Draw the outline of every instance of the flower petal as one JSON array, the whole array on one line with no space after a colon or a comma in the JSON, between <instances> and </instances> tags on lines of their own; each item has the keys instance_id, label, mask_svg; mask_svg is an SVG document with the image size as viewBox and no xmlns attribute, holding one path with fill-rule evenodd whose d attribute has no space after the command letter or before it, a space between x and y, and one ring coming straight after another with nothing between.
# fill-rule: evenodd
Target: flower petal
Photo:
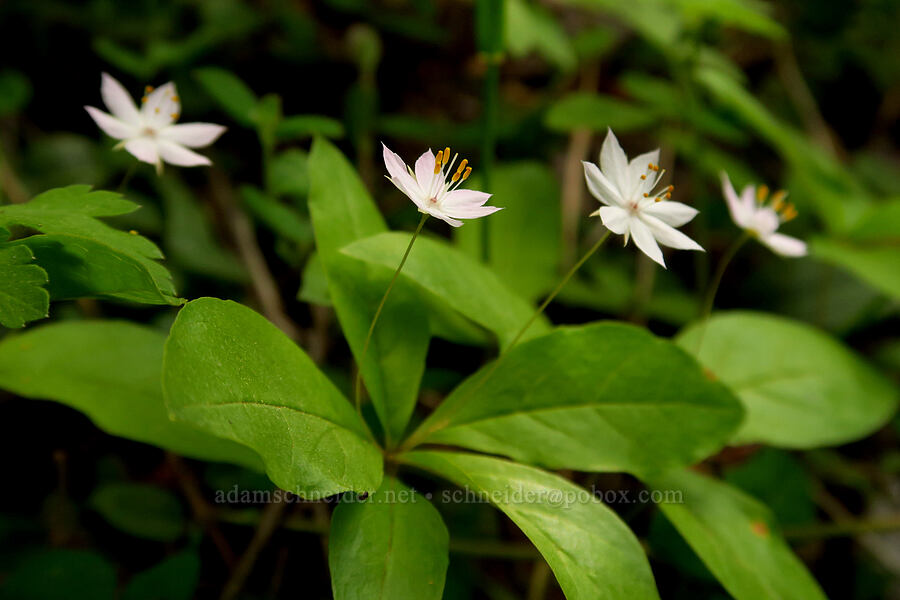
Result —
<instances>
[{"instance_id":1,"label":"flower petal","mask_svg":"<svg viewBox=\"0 0 900 600\"><path fill-rule=\"evenodd\" d=\"M463 222L453 218L451 216L436 208L428 208L422 209L429 214L437 218L446 222L450 225L454 227L459 227L463 225Z\"/></svg>"},{"instance_id":2,"label":"flower petal","mask_svg":"<svg viewBox=\"0 0 900 600\"><path fill-rule=\"evenodd\" d=\"M660 150L656 149L637 156L629 162L627 172L627 189L633 193L640 193L644 191L649 191L651 185L655 183L658 178L658 172L651 171L648 165L651 163L658 166L659 162ZM639 179L642 174L648 176L643 180Z\"/></svg>"},{"instance_id":3,"label":"flower petal","mask_svg":"<svg viewBox=\"0 0 900 600\"><path fill-rule=\"evenodd\" d=\"M383 158L387 170L390 175L390 179L398 189L413 201L416 205L421 207L424 199L424 195L415 179L410 173L406 165L398 155L390 150L384 143L383 146Z\"/></svg>"},{"instance_id":4,"label":"flower petal","mask_svg":"<svg viewBox=\"0 0 900 600\"><path fill-rule=\"evenodd\" d=\"M207 123L187 123L174 125L165 128L159 132L160 137L184 146L191 148L198 148L207 146L211 144L226 131L226 127L219 125Z\"/></svg>"},{"instance_id":5,"label":"flower petal","mask_svg":"<svg viewBox=\"0 0 900 600\"><path fill-rule=\"evenodd\" d=\"M687 250L695 250L704 251L704 249L692 239L683 233L668 225L658 218L643 213L640 218L643 222L651 231L655 239L660 243L671 248Z\"/></svg>"},{"instance_id":6,"label":"flower petal","mask_svg":"<svg viewBox=\"0 0 900 600\"><path fill-rule=\"evenodd\" d=\"M180 113L180 101L178 100L176 88L174 82L169 82L157 88L145 96L146 100L141 107L141 113L146 123L151 126L160 129L169 125L177 118Z\"/></svg>"},{"instance_id":7,"label":"flower petal","mask_svg":"<svg viewBox=\"0 0 900 600\"><path fill-rule=\"evenodd\" d=\"M630 232L638 248L647 256L665 268L665 264L661 250L649 227L643 223L641 219L635 218L631 218L629 224Z\"/></svg>"},{"instance_id":8,"label":"flower petal","mask_svg":"<svg viewBox=\"0 0 900 600\"><path fill-rule=\"evenodd\" d=\"M599 215L604 226L614 233L621 235L626 234L628 227L628 223L631 218L631 213L624 209L619 207L604 206L594 213Z\"/></svg>"},{"instance_id":9,"label":"flower petal","mask_svg":"<svg viewBox=\"0 0 900 600\"><path fill-rule=\"evenodd\" d=\"M682 203L670 201L654 202L642 209L643 214L648 214L673 227L679 227L690 221L697 215L699 211L692 207Z\"/></svg>"},{"instance_id":10,"label":"flower petal","mask_svg":"<svg viewBox=\"0 0 900 600\"><path fill-rule=\"evenodd\" d=\"M607 178L618 190L623 197L628 193L627 184L628 180L627 171L628 166L627 157L611 129L609 129L601 148L600 159L600 167Z\"/></svg>"},{"instance_id":11,"label":"flower petal","mask_svg":"<svg viewBox=\"0 0 900 600\"><path fill-rule=\"evenodd\" d=\"M166 140L159 140L157 144L160 157L166 162L173 165L189 167L191 166L212 165L211 161L206 157L184 147L174 142Z\"/></svg>"},{"instance_id":12,"label":"flower petal","mask_svg":"<svg viewBox=\"0 0 900 600\"><path fill-rule=\"evenodd\" d=\"M778 254L787 257L799 257L807 255L807 244L799 239L781 234L775 233L768 236L760 238L760 241Z\"/></svg>"},{"instance_id":13,"label":"flower petal","mask_svg":"<svg viewBox=\"0 0 900 600\"><path fill-rule=\"evenodd\" d=\"M88 106L84 107L101 130L111 137L118 139L124 139L134 137L138 134L138 128L119 119L94 107Z\"/></svg>"},{"instance_id":14,"label":"flower petal","mask_svg":"<svg viewBox=\"0 0 900 600\"><path fill-rule=\"evenodd\" d=\"M592 195L601 202L609 206L620 206L624 205L624 201L621 195L614 185L607 179L598 166L587 161L582 161L584 169L586 183Z\"/></svg>"},{"instance_id":15,"label":"flower petal","mask_svg":"<svg viewBox=\"0 0 900 600\"><path fill-rule=\"evenodd\" d=\"M151 164L158 165L160 162L159 154L156 142L148 138L138 138L129 140L124 144L124 148L131 154L136 157L139 161Z\"/></svg>"},{"instance_id":16,"label":"flower petal","mask_svg":"<svg viewBox=\"0 0 900 600\"><path fill-rule=\"evenodd\" d=\"M426 199L434 196L435 192L432 188L433 180L435 176L434 172L435 156L430 148L418 158L415 164L415 174L418 185Z\"/></svg>"},{"instance_id":17,"label":"flower petal","mask_svg":"<svg viewBox=\"0 0 900 600\"><path fill-rule=\"evenodd\" d=\"M139 112L132 98L121 84L114 78L110 75L102 72L101 95L106 106L113 115L125 123L135 126L139 126L141 122Z\"/></svg>"},{"instance_id":18,"label":"flower petal","mask_svg":"<svg viewBox=\"0 0 900 600\"><path fill-rule=\"evenodd\" d=\"M748 211L743 197L739 198L728 177L727 173L723 172L720 175L722 183L722 192L727 204L733 222L742 229L746 229L749 223L752 213ZM746 195L747 188L743 191Z\"/></svg>"}]
</instances>

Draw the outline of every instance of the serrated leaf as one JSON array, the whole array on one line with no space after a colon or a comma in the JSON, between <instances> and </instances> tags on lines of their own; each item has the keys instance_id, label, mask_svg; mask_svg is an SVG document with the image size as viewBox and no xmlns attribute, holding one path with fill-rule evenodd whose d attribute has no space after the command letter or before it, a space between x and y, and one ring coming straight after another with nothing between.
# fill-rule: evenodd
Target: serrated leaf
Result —
<instances>
[{"instance_id":1,"label":"serrated leaf","mask_svg":"<svg viewBox=\"0 0 900 600\"><path fill-rule=\"evenodd\" d=\"M746 410L746 418L732 441L736 443L762 443L789 448L810 448L843 443L863 437L882 426L897 409L898 391L889 381L830 336L808 325L768 314L738 311L715 315L705 324L694 325L678 336L677 344L694 353L700 345L699 361L740 398Z\"/></svg>"},{"instance_id":2,"label":"serrated leaf","mask_svg":"<svg viewBox=\"0 0 900 600\"><path fill-rule=\"evenodd\" d=\"M113 192L93 191L86 185L74 185L50 190L39 195L27 203L0 207L0 227L18 226L33 229L46 234L61 234L85 238L103 245L138 262L149 274L159 294L159 299L153 303L181 304L181 300L177 298L170 274L158 261L164 257L155 244L143 236L116 230L96 218L131 213L140 207Z\"/></svg>"},{"instance_id":3,"label":"serrated leaf","mask_svg":"<svg viewBox=\"0 0 900 600\"><path fill-rule=\"evenodd\" d=\"M825 596L815 581L778 533L773 519L767 508L731 486L691 471L675 471L649 482L655 489L664 492L679 492L683 502L659 504L662 511L728 592L738 600L825 600Z\"/></svg>"},{"instance_id":4,"label":"serrated leaf","mask_svg":"<svg viewBox=\"0 0 900 600\"><path fill-rule=\"evenodd\" d=\"M402 455L403 462L426 470L446 478L468 491L482 495L510 518L536 546L551 568L568 600L620 599L624 600L655 599L659 598L647 559L638 540L617 515L589 492L556 475L531 467L491 457L468 454L436 452L414 452Z\"/></svg>"},{"instance_id":5,"label":"serrated leaf","mask_svg":"<svg viewBox=\"0 0 900 600\"><path fill-rule=\"evenodd\" d=\"M420 235L401 273L401 279L411 280L431 297L436 298L446 306L496 334L502 347L506 347L535 311L527 302L508 288L494 272L444 241ZM395 269L409 241L409 234L386 232L351 243L342 249L342 253L357 260L379 265L384 269ZM549 330L545 318L534 323L522 339L529 339Z\"/></svg>"},{"instance_id":6,"label":"serrated leaf","mask_svg":"<svg viewBox=\"0 0 900 600\"><path fill-rule=\"evenodd\" d=\"M371 492L378 488L382 474L381 454L368 438L364 424L348 402L299 347L267 320L253 311L234 302L203 298L189 303L179 312L167 342L163 371L163 386L168 407L173 418L192 424L215 435L234 440L255 450L265 462L267 474L276 485L302 496L320 498L344 491Z\"/></svg>"},{"instance_id":7,"label":"serrated leaf","mask_svg":"<svg viewBox=\"0 0 900 600\"><path fill-rule=\"evenodd\" d=\"M261 470L260 460L252 451L233 442L212 436L187 425L171 421L166 412L160 382L165 335L156 330L125 322L105 321L70 321L45 325L20 334L11 335L0 341L0 387L24 397L57 401L84 413L101 429L110 434L158 446L182 455L203 460L229 462Z\"/></svg>"},{"instance_id":8,"label":"serrated leaf","mask_svg":"<svg viewBox=\"0 0 900 600\"><path fill-rule=\"evenodd\" d=\"M345 497L333 513L329 541L329 562L334 600L398 600L402 599L441 600L448 561L448 532L438 512L430 502L394 478L386 476L379 490L364 500Z\"/></svg>"},{"instance_id":9,"label":"serrated leaf","mask_svg":"<svg viewBox=\"0 0 900 600\"><path fill-rule=\"evenodd\" d=\"M739 402L721 385L706 378L698 364L676 346L634 326L611 322L564 328L510 349L493 372L490 364L464 382L424 421L416 435L420 441L461 446L551 468L567 468L588 471L625 471L636 474L654 473L696 462L723 447L740 422L742 411Z\"/></svg>"},{"instance_id":10,"label":"serrated leaf","mask_svg":"<svg viewBox=\"0 0 900 600\"><path fill-rule=\"evenodd\" d=\"M88 501L89 505L114 527L133 536L156 541L169 542L176 540L184 532L185 522L183 511L179 501L171 492L149 484L125 483L109 483L95 489Z\"/></svg>"},{"instance_id":11,"label":"serrated leaf","mask_svg":"<svg viewBox=\"0 0 900 600\"><path fill-rule=\"evenodd\" d=\"M311 182L309 201L319 259L325 271L329 293L345 336L358 365L362 357L365 339L376 309L389 283L392 273L382 268L361 263L341 253L340 249L351 242L387 230L384 221L356 173L344 157L330 142L316 138L309 159ZM429 321L419 296L408 282L401 280L395 285L385 306L360 369L378 415L391 442L400 438L412 413L417 397L430 336ZM387 259L397 266L403 253L402 248L400 253ZM405 238L404 249L412 233L395 234Z\"/></svg>"},{"instance_id":12,"label":"serrated leaf","mask_svg":"<svg viewBox=\"0 0 900 600\"><path fill-rule=\"evenodd\" d=\"M48 317L50 294L44 287L48 280L47 272L36 264L31 264L34 260L34 256L28 247L20 245L0 247L0 325L10 328L21 328L28 322Z\"/></svg>"}]
</instances>

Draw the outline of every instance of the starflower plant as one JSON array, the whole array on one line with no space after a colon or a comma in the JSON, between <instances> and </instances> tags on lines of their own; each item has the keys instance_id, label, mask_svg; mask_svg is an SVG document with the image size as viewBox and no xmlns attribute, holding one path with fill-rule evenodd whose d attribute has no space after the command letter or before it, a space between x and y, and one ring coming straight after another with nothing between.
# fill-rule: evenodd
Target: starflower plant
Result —
<instances>
[{"instance_id":1,"label":"starflower plant","mask_svg":"<svg viewBox=\"0 0 900 600\"><path fill-rule=\"evenodd\" d=\"M107 73L102 73L101 95L110 114L91 106L84 107L101 130L111 137L121 140L116 149L124 148L140 161L154 165L158 173L162 172L164 162L174 165L188 167L212 164L210 159L189 149L209 146L225 132L225 126L208 123L193 123L175 124L181 113L181 105L174 82L169 82L157 88L147 86L139 109L121 83Z\"/></svg>"},{"instance_id":2,"label":"starflower plant","mask_svg":"<svg viewBox=\"0 0 900 600\"><path fill-rule=\"evenodd\" d=\"M642 154L630 161L610 128L602 146L599 165L583 161L586 182L591 194L604 205L590 216L599 215L604 226L615 234L624 235L625 245L631 237L642 252L665 268L665 264L659 244L678 249L703 251L702 247L693 240L675 228L687 223L697 215L697 210L682 203L670 201L675 186L658 186L666 171L659 166L659 149Z\"/></svg>"},{"instance_id":3,"label":"starflower plant","mask_svg":"<svg viewBox=\"0 0 900 600\"><path fill-rule=\"evenodd\" d=\"M726 173L721 173L722 191L732 219L735 224L777 254L788 257L797 257L806 256L808 246L802 240L776 232L781 225L794 219L798 215L794 205L786 201L787 193L779 190L770 196L768 187L764 185L757 187L753 185L745 185L739 197Z\"/></svg>"}]
</instances>

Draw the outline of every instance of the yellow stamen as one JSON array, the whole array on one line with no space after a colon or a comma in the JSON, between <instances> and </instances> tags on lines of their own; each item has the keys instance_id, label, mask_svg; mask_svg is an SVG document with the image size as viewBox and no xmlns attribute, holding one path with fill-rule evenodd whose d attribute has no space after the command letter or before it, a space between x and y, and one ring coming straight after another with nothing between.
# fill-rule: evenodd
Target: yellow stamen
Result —
<instances>
[{"instance_id":1,"label":"yellow stamen","mask_svg":"<svg viewBox=\"0 0 900 600\"><path fill-rule=\"evenodd\" d=\"M467 167L463 175L462 176L462 181L465 181L469 176L472 171L472 169L471 167Z\"/></svg>"},{"instance_id":2,"label":"yellow stamen","mask_svg":"<svg viewBox=\"0 0 900 600\"><path fill-rule=\"evenodd\" d=\"M446 165L449 160L450 152L450 148L446 147L444 151L442 161L442 165Z\"/></svg>"},{"instance_id":3,"label":"yellow stamen","mask_svg":"<svg viewBox=\"0 0 900 600\"><path fill-rule=\"evenodd\" d=\"M643 197L647 198L648 196L649 198L649 194L645 192L644 194L643 192Z\"/></svg>"},{"instance_id":4,"label":"yellow stamen","mask_svg":"<svg viewBox=\"0 0 900 600\"><path fill-rule=\"evenodd\" d=\"M434 174L438 174L440 172L442 165L442 161L443 151L439 151L436 157L434 169Z\"/></svg>"},{"instance_id":5,"label":"yellow stamen","mask_svg":"<svg viewBox=\"0 0 900 600\"><path fill-rule=\"evenodd\" d=\"M146 103L148 101L148 97L146 95L142 97L142 103Z\"/></svg>"},{"instance_id":6,"label":"yellow stamen","mask_svg":"<svg viewBox=\"0 0 900 600\"><path fill-rule=\"evenodd\" d=\"M783 222L787 222L792 220L797 217L798 213L796 209L793 204L787 203L782 213L782 218Z\"/></svg>"},{"instance_id":7,"label":"yellow stamen","mask_svg":"<svg viewBox=\"0 0 900 600\"><path fill-rule=\"evenodd\" d=\"M180 101L178 96L172 96L171 100L175 102L179 102Z\"/></svg>"},{"instance_id":8,"label":"yellow stamen","mask_svg":"<svg viewBox=\"0 0 900 600\"><path fill-rule=\"evenodd\" d=\"M145 94L149 94L154 91L155 88L153 86L147 85L145 88Z\"/></svg>"},{"instance_id":9,"label":"yellow stamen","mask_svg":"<svg viewBox=\"0 0 900 600\"><path fill-rule=\"evenodd\" d=\"M130 236L131 235L139 235L139 232L136 230L133 229L129 231Z\"/></svg>"},{"instance_id":10,"label":"yellow stamen","mask_svg":"<svg viewBox=\"0 0 900 600\"><path fill-rule=\"evenodd\" d=\"M769 188L765 185L761 185L757 190L757 195L756 193L758 203L762 204L765 201L769 194Z\"/></svg>"},{"instance_id":11,"label":"yellow stamen","mask_svg":"<svg viewBox=\"0 0 900 600\"><path fill-rule=\"evenodd\" d=\"M785 199L787 196L787 192L783 190L779 190L773 194L772 199L772 207L776 212L780 212L785 206Z\"/></svg>"},{"instance_id":12,"label":"yellow stamen","mask_svg":"<svg viewBox=\"0 0 900 600\"><path fill-rule=\"evenodd\" d=\"M670 192L667 192L665 195L665 199L671 199L672 196Z\"/></svg>"},{"instance_id":13,"label":"yellow stamen","mask_svg":"<svg viewBox=\"0 0 900 600\"><path fill-rule=\"evenodd\" d=\"M674 191L674 185L670 185L666 188L668 192Z\"/></svg>"},{"instance_id":14,"label":"yellow stamen","mask_svg":"<svg viewBox=\"0 0 900 600\"><path fill-rule=\"evenodd\" d=\"M466 169L468 163L468 159L463 159L460 164L453 176L452 179L453 182L459 180L463 173Z\"/></svg>"},{"instance_id":15,"label":"yellow stamen","mask_svg":"<svg viewBox=\"0 0 900 600\"><path fill-rule=\"evenodd\" d=\"M158 107L154 109L154 110L157 115L160 111L160 108Z\"/></svg>"},{"instance_id":16,"label":"yellow stamen","mask_svg":"<svg viewBox=\"0 0 900 600\"><path fill-rule=\"evenodd\" d=\"M179 116L178 113L171 113L170 115L173 120L177 120L178 116Z\"/></svg>"},{"instance_id":17,"label":"yellow stamen","mask_svg":"<svg viewBox=\"0 0 900 600\"><path fill-rule=\"evenodd\" d=\"M640 177L641 180L646 180L646 174L642 174Z\"/></svg>"}]
</instances>

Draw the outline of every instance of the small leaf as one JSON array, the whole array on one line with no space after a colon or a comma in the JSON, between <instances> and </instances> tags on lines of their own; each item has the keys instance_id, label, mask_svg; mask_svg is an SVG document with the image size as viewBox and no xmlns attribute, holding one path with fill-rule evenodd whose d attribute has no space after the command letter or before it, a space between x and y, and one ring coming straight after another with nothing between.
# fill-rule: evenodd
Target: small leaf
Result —
<instances>
[{"instance_id":1,"label":"small leaf","mask_svg":"<svg viewBox=\"0 0 900 600\"><path fill-rule=\"evenodd\" d=\"M252 451L230 441L211 436L187 425L171 421L166 413L160 381L165 335L158 331L126 322L104 321L67 321L42 326L20 334L11 335L0 341L0 387L27 398L54 400L84 413L101 429L113 435L158 446L182 455L203 460L229 462L261 470L261 461Z\"/></svg>"},{"instance_id":2,"label":"small leaf","mask_svg":"<svg viewBox=\"0 0 900 600\"><path fill-rule=\"evenodd\" d=\"M49 281L46 271L39 266L31 264L34 259L32 252L28 247L21 245L15 245L4 247L0 246L0 324L9 328L21 328L28 322L48 317L50 293L43 287Z\"/></svg>"},{"instance_id":3,"label":"small leaf","mask_svg":"<svg viewBox=\"0 0 900 600\"><path fill-rule=\"evenodd\" d=\"M122 595L122 600L190 600L195 597L200 567L200 559L194 551L184 551L164 559L158 564L135 575L128 583Z\"/></svg>"},{"instance_id":4,"label":"small leaf","mask_svg":"<svg viewBox=\"0 0 900 600\"><path fill-rule=\"evenodd\" d=\"M364 500L346 496L334 511L329 538L329 562L334 600L393 600L398 599L441 600L448 561L448 532L437 510L423 497L394 478L386 477L378 491Z\"/></svg>"},{"instance_id":5,"label":"small leaf","mask_svg":"<svg viewBox=\"0 0 900 600\"><path fill-rule=\"evenodd\" d=\"M550 107L545 116L545 125L553 131L566 132L581 129L604 132L609 128L623 132L646 128L657 122L657 117L650 111L645 108L631 104L613 97L584 92L575 92L557 101Z\"/></svg>"},{"instance_id":6,"label":"small leaf","mask_svg":"<svg viewBox=\"0 0 900 600\"><path fill-rule=\"evenodd\" d=\"M50 190L39 195L27 203L0 207L0 227L21 226L36 230L46 234L61 234L82 237L107 246L113 250L138 262L150 274L163 302L176 305L182 301L177 298L170 273L157 261L164 258L158 247L145 237L114 229L96 218L124 214L137 210L139 206L123 198L119 194L103 191L90 191L90 185L73 185L67 187Z\"/></svg>"},{"instance_id":7,"label":"small leaf","mask_svg":"<svg viewBox=\"0 0 900 600\"><path fill-rule=\"evenodd\" d=\"M309 192L308 153L298 149L289 149L276 155L270 162L267 173L268 188L273 195L286 195L305 199Z\"/></svg>"},{"instance_id":8,"label":"small leaf","mask_svg":"<svg viewBox=\"0 0 900 600\"><path fill-rule=\"evenodd\" d=\"M242 125L250 127L254 125L251 114L258 101L256 96L250 88L234 74L221 68L209 67L194 70L193 74L209 95L233 118Z\"/></svg>"},{"instance_id":9,"label":"small leaf","mask_svg":"<svg viewBox=\"0 0 900 600\"><path fill-rule=\"evenodd\" d=\"M344 136L344 128L341 122L328 117L316 115L293 115L283 119L276 130L277 137L281 140L287 141L319 136L330 138L340 138Z\"/></svg>"},{"instance_id":10,"label":"small leaf","mask_svg":"<svg viewBox=\"0 0 900 600\"><path fill-rule=\"evenodd\" d=\"M457 445L551 468L567 468L588 471L625 471L636 474L654 473L695 462L722 448L741 420L741 406L723 385L708 380L694 360L676 346L637 327L611 322L563 328L509 350L492 373L490 364L461 384L421 426L421 436L425 442Z\"/></svg>"},{"instance_id":11,"label":"small leaf","mask_svg":"<svg viewBox=\"0 0 900 600\"><path fill-rule=\"evenodd\" d=\"M189 303L180 311L167 341L163 372L163 386L168 407L173 418L193 424L206 431L244 444L257 452L263 458L269 478L279 487L305 497L320 498L344 491L371 492L378 488L382 473L381 455L367 437L365 426L348 402L299 347L266 319L249 309L233 302L204 298Z\"/></svg>"},{"instance_id":12,"label":"small leaf","mask_svg":"<svg viewBox=\"0 0 900 600\"><path fill-rule=\"evenodd\" d=\"M264 223L268 228L284 237L305 247L313 246L313 232L308 217L302 216L294 208L268 196L252 186L241 186L241 195L245 205L255 217Z\"/></svg>"},{"instance_id":13,"label":"small leaf","mask_svg":"<svg viewBox=\"0 0 900 600\"><path fill-rule=\"evenodd\" d=\"M104 485L96 489L88 501L91 507L103 516L111 525L124 532L141 538L170 543L180 537L184 530L185 520L180 502L172 493L152 485L129 483L114 483Z\"/></svg>"},{"instance_id":14,"label":"small leaf","mask_svg":"<svg viewBox=\"0 0 900 600\"><path fill-rule=\"evenodd\" d=\"M514 57L522 57L533 51L537 52L554 65L565 71L573 69L577 64L577 56L568 35L555 17L539 5L521 0L505 0L504 18L505 40L507 48Z\"/></svg>"},{"instance_id":15,"label":"small leaf","mask_svg":"<svg viewBox=\"0 0 900 600\"><path fill-rule=\"evenodd\" d=\"M746 419L732 440L736 443L763 443L788 448L808 448L840 444L866 436L883 425L897 409L898 392L895 386L834 339L809 325L766 314L747 312L731 312L715 315L705 324L693 325L679 336L677 344L694 353L700 344L699 361L740 398L746 410Z\"/></svg>"},{"instance_id":16,"label":"small leaf","mask_svg":"<svg viewBox=\"0 0 900 600\"><path fill-rule=\"evenodd\" d=\"M534 313L534 309L505 285L495 273L444 241L421 236L417 240L401 274L401 278L409 279L448 307L496 334L502 347L506 347ZM343 254L361 261L380 265L384 268L395 269L408 243L410 234L390 232L363 239L343 247ZM534 337L549 330L545 320L538 320L532 326L522 339Z\"/></svg>"},{"instance_id":17,"label":"small leaf","mask_svg":"<svg viewBox=\"0 0 900 600\"><path fill-rule=\"evenodd\" d=\"M772 517L766 507L728 485L691 471L675 471L651 481L654 488L665 493L678 492L684 502L660 503L660 509L731 595L738 600L826 600L818 585L779 534Z\"/></svg>"},{"instance_id":18,"label":"small leaf","mask_svg":"<svg viewBox=\"0 0 900 600\"><path fill-rule=\"evenodd\" d=\"M52 549L29 555L23 553L16 557L18 563L15 569L5 577L0 587L0 597L4 600L111 600L115 599L116 583L116 569L105 559L96 553L80 550Z\"/></svg>"},{"instance_id":19,"label":"small leaf","mask_svg":"<svg viewBox=\"0 0 900 600\"><path fill-rule=\"evenodd\" d=\"M850 272L874 289L895 299L900 299L900 271L897 267L900 262L900 247L893 243L859 242L830 238L820 237L812 240L810 246L812 256Z\"/></svg>"},{"instance_id":20,"label":"small leaf","mask_svg":"<svg viewBox=\"0 0 900 600\"><path fill-rule=\"evenodd\" d=\"M302 301L323 306L332 306L331 300L328 290L328 284L325 273L317 254L312 254L306 263L303 270L301 286L297 298Z\"/></svg>"},{"instance_id":21,"label":"small leaf","mask_svg":"<svg viewBox=\"0 0 900 600\"><path fill-rule=\"evenodd\" d=\"M446 478L463 488L462 492L479 494L507 515L535 545L550 566L568 600L620 599L624 600L655 599L659 598L647 559L638 540L617 515L589 492L556 475L538 469L491 457L468 454L435 451L404 454L400 460Z\"/></svg>"}]
</instances>

